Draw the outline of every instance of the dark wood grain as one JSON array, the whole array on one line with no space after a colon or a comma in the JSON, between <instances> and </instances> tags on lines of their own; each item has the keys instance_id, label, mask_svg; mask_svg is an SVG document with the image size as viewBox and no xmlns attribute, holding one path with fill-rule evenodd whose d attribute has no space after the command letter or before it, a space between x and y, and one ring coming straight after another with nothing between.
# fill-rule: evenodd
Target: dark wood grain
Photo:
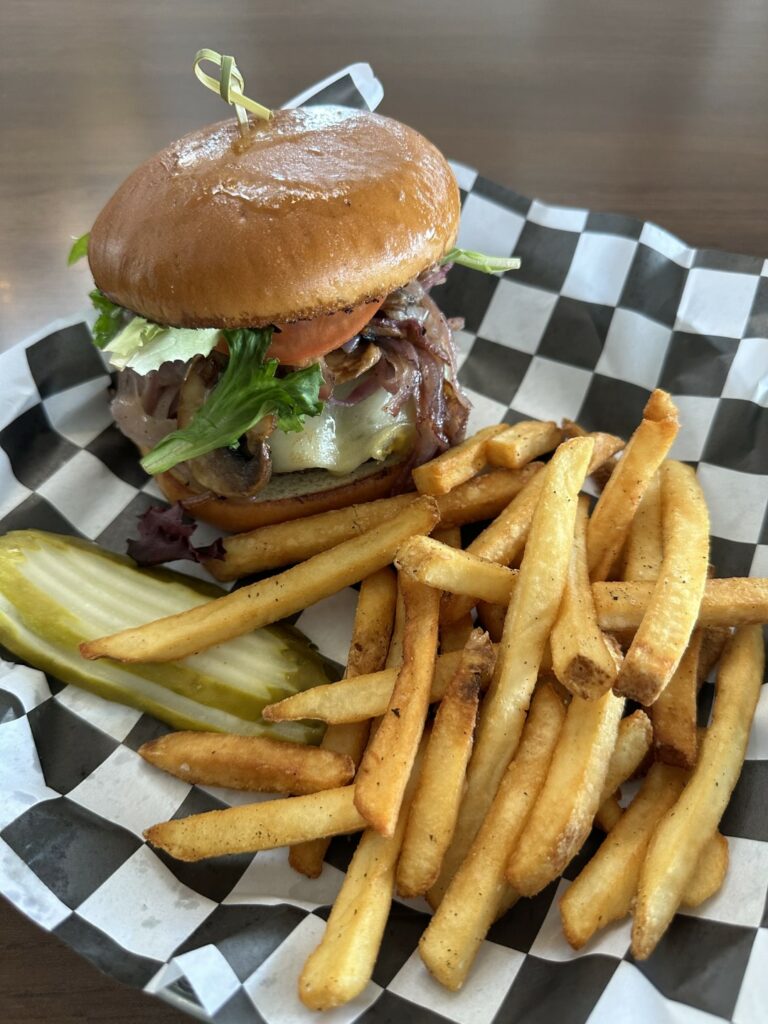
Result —
<instances>
[{"instance_id":1,"label":"dark wood grain","mask_svg":"<svg viewBox=\"0 0 768 1024\"><path fill-rule=\"evenodd\" d=\"M369 59L387 88L382 110L419 128L453 157L476 166L487 176L531 196L654 219L694 244L764 255L768 252L768 136L764 124L768 89L768 7L763 0L618 0L420 0L293 2L289 0L133 0L121 4L82 0L5 0L0 7L0 349L61 317L82 311L89 278L83 265L68 271L63 264L70 239L86 231L104 200L135 164L174 137L225 114L220 102L193 82L191 57L202 44L237 54L250 94L272 105L351 60ZM110 981L9 910L3 916L0 963L0 1004L5 1022L50 1024L94 1019L119 1024L180 1020L180 1015Z\"/></svg>"}]
</instances>

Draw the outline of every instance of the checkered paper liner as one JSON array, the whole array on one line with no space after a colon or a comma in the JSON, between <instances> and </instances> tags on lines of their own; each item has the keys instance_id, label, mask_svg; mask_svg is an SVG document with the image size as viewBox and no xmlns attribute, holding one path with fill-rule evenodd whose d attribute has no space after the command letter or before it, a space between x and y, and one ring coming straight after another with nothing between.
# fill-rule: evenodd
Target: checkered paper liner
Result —
<instances>
[{"instance_id":1,"label":"checkered paper liner","mask_svg":"<svg viewBox=\"0 0 768 1024\"><path fill-rule=\"evenodd\" d=\"M651 390L658 385L673 393L684 425L671 454L696 465L712 511L713 561L720 575L768 574L768 264L751 257L691 249L658 227L629 218L532 202L457 165L463 203L461 246L522 258L522 270L497 279L456 267L438 296L445 313L467 321L458 338L461 381L474 404L470 428L531 417L576 419L586 427L629 435ZM158 821L251 800L248 794L188 785L151 768L136 754L141 743L168 730L147 715L97 698L25 666L7 652L0 683L0 890L15 906L109 974L216 1023L302 1024L319 1019L300 1005L295 989L301 964L320 939L355 838L334 839L321 878L312 882L290 871L284 850L193 864L177 863L143 843L141 830ZM609 927L579 955L562 938L556 901L596 846L592 838L562 879L531 900L522 901L490 930L464 991L451 995L430 979L417 956L417 941L427 922L426 903L395 900L373 980L356 1002L324 1016L334 1024L404 1022L589 1024L722 1021L754 1024L768 1019L768 918L765 905L768 876L768 687L759 707L742 776L721 826L730 841L731 867L722 891L700 908L679 914L651 960L636 964L629 955L629 922ZM106 371L83 323L61 325L0 357L0 531L32 527L88 537L121 553L140 513L161 497L109 417ZM297 623L331 659L345 661L356 595L347 589L301 614ZM322 83L322 100L361 104L381 89L369 69Z\"/></svg>"}]
</instances>

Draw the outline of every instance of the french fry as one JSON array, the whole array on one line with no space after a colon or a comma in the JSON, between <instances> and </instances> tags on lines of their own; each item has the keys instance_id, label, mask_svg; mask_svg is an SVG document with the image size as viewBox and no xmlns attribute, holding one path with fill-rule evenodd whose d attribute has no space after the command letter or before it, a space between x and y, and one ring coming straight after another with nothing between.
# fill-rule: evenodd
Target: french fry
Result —
<instances>
[{"instance_id":1,"label":"french fry","mask_svg":"<svg viewBox=\"0 0 768 1024\"><path fill-rule=\"evenodd\" d=\"M588 572L586 538L589 507L589 499L582 495L578 504L574 541L564 594L550 640L554 673L561 683L574 695L587 699L595 699L611 688L617 675L621 658L616 645L601 632L597 619Z\"/></svg>"},{"instance_id":2,"label":"french fry","mask_svg":"<svg viewBox=\"0 0 768 1024\"><path fill-rule=\"evenodd\" d=\"M403 659L385 716L367 747L358 771L355 787L355 805L371 827L388 838L394 834L405 791L424 727L437 654L440 592L404 577L400 580L405 606L405 624L403 646Z\"/></svg>"},{"instance_id":3,"label":"french fry","mask_svg":"<svg viewBox=\"0 0 768 1024\"><path fill-rule=\"evenodd\" d=\"M206 558L205 567L217 579L223 581L235 580L251 573L262 572L300 562L378 526L410 506L415 499L412 493L352 505L348 507L289 521L260 527L250 531L223 538L224 558Z\"/></svg>"},{"instance_id":4,"label":"french fry","mask_svg":"<svg viewBox=\"0 0 768 1024\"><path fill-rule=\"evenodd\" d=\"M542 455L551 451L563 440L563 431L552 421L522 421L497 433L486 442L486 451L488 462L492 465L499 467L518 469Z\"/></svg>"},{"instance_id":5,"label":"french fry","mask_svg":"<svg viewBox=\"0 0 768 1024\"><path fill-rule=\"evenodd\" d=\"M394 619L397 590L396 577L389 568L384 568L361 582L345 676L349 679L380 670L386 661ZM355 771L362 756L370 729L367 721L327 727L320 747L349 757ZM319 877L330 840L324 837L291 847L288 860L295 870L311 878Z\"/></svg>"},{"instance_id":6,"label":"french fry","mask_svg":"<svg viewBox=\"0 0 768 1024\"><path fill-rule=\"evenodd\" d=\"M432 975L453 992L462 986L483 940L500 909L516 897L505 879L505 869L510 850L514 847L542 787L565 716L565 708L551 687L544 683L534 693L518 751L506 770L497 793L469 851L450 883L419 944L420 955Z\"/></svg>"},{"instance_id":7,"label":"french fry","mask_svg":"<svg viewBox=\"0 0 768 1024\"><path fill-rule=\"evenodd\" d=\"M487 451L486 447L489 440L506 429L502 423L482 429L459 445L449 449L430 461L414 469L412 474L417 490L422 494L437 496L447 493L481 472L488 463Z\"/></svg>"},{"instance_id":8,"label":"french fry","mask_svg":"<svg viewBox=\"0 0 768 1024\"><path fill-rule=\"evenodd\" d=\"M81 655L90 659L105 657L127 662L161 662L181 658L290 615L368 576L391 562L403 541L414 533L429 532L438 522L438 511L433 499L419 498L393 518L368 532L317 555L278 575L243 588L182 613L170 616L80 645Z\"/></svg>"},{"instance_id":9,"label":"french fry","mask_svg":"<svg viewBox=\"0 0 768 1024\"><path fill-rule=\"evenodd\" d=\"M413 504L419 495L409 494L367 502L282 523L262 527L223 539L225 558L205 560L206 569L217 579L225 581L303 561L381 524ZM459 525L488 519L498 514L541 466L537 464L518 471L496 470L471 480L438 499L438 508L442 523Z\"/></svg>"},{"instance_id":10,"label":"french fry","mask_svg":"<svg viewBox=\"0 0 768 1024\"><path fill-rule=\"evenodd\" d=\"M646 959L656 946L678 908L704 848L717 827L741 772L751 725L763 681L764 653L762 629L753 626L740 629L727 644L719 670L712 719L701 744L698 762L680 798L659 824L652 839L641 871L635 907L631 951L637 959Z\"/></svg>"},{"instance_id":11,"label":"french fry","mask_svg":"<svg viewBox=\"0 0 768 1024\"><path fill-rule=\"evenodd\" d=\"M403 654L405 619L406 613L401 579L398 575L394 624L385 661L385 670L399 670L403 660ZM391 688L385 703L380 714L384 713L391 694ZM393 689L397 678L397 671L393 671L392 687Z\"/></svg>"},{"instance_id":12,"label":"french fry","mask_svg":"<svg viewBox=\"0 0 768 1024\"><path fill-rule=\"evenodd\" d=\"M542 474L537 472L498 516L467 548L468 552L503 566L509 566L520 557L527 541L533 515L537 505L543 484ZM613 442L618 441L608 435L588 434L593 446L588 472L592 473L609 458L615 447L605 443L606 436ZM456 620L471 609L473 602L466 597L446 599L442 612L442 619L448 622ZM532 463L519 472L536 468L538 463Z\"/></svg>"},{"instance_id":13,"label":"french fry","mask_svg":"<svg viewBox=\"0 0 768 1024\"><path fill-rule=\"evenodd\" d=\"M630 527L626 546L623 579L630 581L637 580L656 580L659 574L663 557L663 545L661 511L661 487L658 471L649 482Z\"/></svg>"},{"instance_id":14,"label":"french fry","mask_svg":"<svg viewBox=\"0 0 768 1024\"><path fill-rule=\"evenodd\" d=\"M706 844L700 856L693 874L686 886L681 903L685 908L695 908L713 896L722 886L729 865L729 848L727 838L718 831Z\"/></svg>"},{"instance_id":15,"label":"french fry","mask_svg":"<svg viewBox=\"0 0 768 1024\"><path fill-rule=\"evenodd\" d=\"M345 754L306 745L262 737L186 731L168 734L143 744L138 752L149 763L189 783L226 787L241 790L300 795L340 787L351 781L355 768L352 758Z\"/></svg>"},{"instance_id":16,"label":"french fry","mask_svg":"<svg viewBox=\"0 0 768 1024\"><path fill-rule=\"evenodd\" d=\"M316 838L360 831L367 825L354 806L354 786L345 786L311 794L211 811L154 825L143 833L147 841L179 860L190 862L212 857L247 852L251 853L283 846L288 846Z\"/></svg>"},{"instance_id":17,"label":"french fry","mask_svg":"<svg viewBox=\"0 0 768 1024\"><path fill-rule=\"evenodd\" d=\"M591 516L588 532L588 544L590 576L593 581L607 579L621 552L633 518L647 487L672 445L679 429L677 411L666 392L658 390L653 392L644 410L642 422L634 432L598 501Z\"/></svg>"},{"instance_id":18,"label":"french fry","mask_svg":"<svg viewBox=\"0 0 768 1024\"><path fill-rule=\"evenodd\" d=\"M499 604L509 603L517 572L481 558L467 551L457 550L429 537L414 536L403 544L396 555L395 564L401 572L426 585L455 593L480 592L484 600Z\"/></svg>"},{"instance_id":19,"label":"french fry","mask_svg":"<svg viewBox=\"0 0 768 1024\"><path fill-rule=\"evenodd\" d=\"M565 438L579 437L588 435L592 437L595 443L593 459L595 467L589 474L601 490L605 487L617 463L616 455L625 448L626 444L622 438L602 432L594 432L590 433L573 421L565 418L562 422L562 428Z\"/></svg>"},{"instance_id":20,"label":"french fry","mask_svg":"<svg viewBox=\"0 0 768 1024\"><path fill-rule=\"evenodd\" d=\"M665 763L691 769L695 766L698 753L697 714L697 697L699 686L699 660L703 634L700 629L693 633L689 644L673 676L649 710L653 727L655 758Z\"/></svg>"},{"instance_id":21,"label":"french fry","mask_svg":"<svg viewBox=\"0 0 768 1024\"><path fill-rule=\"evenodd\" d=\"M442 620L439 629L439 645L441 654L463 649L474 627L471 613L468 613L456 622L448 623ZM462 546L461 530L457 525L433 530L433 536L435 540L452 548L460 550Z\"/></svg>"},{"instance_id":22,"label":"french fry","mask_svg":"<svg viewBox=\"0 0 768 1024\"><path fill-rule=\"evenodd\" d=\"M397 596L397 579L395 573L387 566L363 580L360 587L346 669L345 678L349 679L379 671L385 666L394 625ZM327 730L333 735L342 735L341 731Z\"/></svg>"},{"instance_id":23,"label":"french fry","mask_svg":"<svg viewBox=\"0 0 768 1024\"><path fill-rule=\"evenodd\" d=\"M518 470L493 470L469 480L448 493L436 497L441 526L463 525L488 520L499 514L542 468L542 463L534 462Z\"/></svg>"},{"instance_id":24,"label":"french fry","mask_svg":"<svg viewBox=\"0 0 768 1024\"><path fill-rule=\"evenodd\" d=\"M697 625L704 628L748 625L768 622L768 578L733 578L729 579L712 579L707 581L698 614ZM593 595L600 625L604 631L615 632L638 629L652 598L655 586L652 582L611 582L593 584Z\"/></svg>"},{"instance_id":25,"label":"french fry","mask_svg":"<svg viewBox=\"0 0 768 1024\"><path fill-rule=\"evenodd\" d=\"M521 555L527 540L533 516L541 494L544 481L544 472L537 472L493 522L468 545L465 553L501 566L507 566ZM441 617L444 622L456 621L471 611L473 604L472 596L457 596L444 599Z\"/></svg>"},{"instance_id":26,"label":"french fry","mask_svg":"<svg viewBox=\"0 0 768 1024\"><path fill-rule=\"evenodd\" d=\"M662 524L664 554L660 571L649 606L621 666L615 687L618 692L647 706L654 702L672 677L685 651L696 623L707 579L709 559L709 518L703 493L693 470L681 462L665 462L660 471L661 484Z\"/></svg>"},{"instance_id":27,"label":"french fry","mask_svg":"<svg viewBox=\"0 0 768 1024\"><path fill-rule=\"evenodd\" d=\"M433 530L432 535L436 541L458 550L462 549L462 540L460 527L456 525L438 526Z\"/></svg>"},{"instance_id":28,"label":"french fry","mask_svg":"<svg viewBox=\"0 0 768 1024\"><path fill-rule=\"evenodd\" d=\"M685 785L685 773L679 769L656 762L651 768L638 794L613 827L599 849L568 889L560 901L560 911L566 939L576 949L581 948L597 930L628 915L636 892L643 859L654 829L664 814L674 805Z\"/></svg>"},{"instance_id":29,"label":"french fry","mask_svg":"<svg viewBox=\"0 0 768 1024\"><path fill-rule=\"evenodd\" d=\"M699 686L706 680L721 658L725 646L731 634L729 627L725 626L711 626L702 630L701 648L699 653L698 672ZM706 588L703 602L707 599Z\"/></svg>"},{"instance_id":30,"label":"french fry","mask_svg":"<svg viewBox=\"0 0 768 1024\"><path fill-rule=\"evenodd\" d=\"M391 904L397 859L401 848L409 804L418 779L420 757L418 754L404 796L402 810L392 837L386 838L370 828L364 831L335 901L321 942L307 960L301 973L298 986L300 999L309 1009L324 1010L345 1004L355 998L370 981L381 944Z\"/></svg>"},{"instance_id":31,"label":"french fry","mask_svg":"<svg viewBox=\"0 0 768 1024\"><path fill-rule=\"evenodd\" d=\"M263 709L263 716L269 721L291 721L305 719L315 719L332 724L363 721L385 715L398 674L397 667L392 667L351 680L343 680L334 684L326 684L310 688ZM443 700L447 686L459 663L461 652L457 651L438 656L429 697L430 702Z\"/></svg>"},{"instance_id":32,"label":"french fry","mask_svg":"<svg viewBox=\"0 0 768 1024\"><path fill-rule=\"evenodd\" d=\"M477 628L471 634L464 648L459 666L438 709L424 758L417 789L412 802L397 870L396 882L399 895L406 897L424 895L437 878L445 851L452 837L464 788L466 769L472 749L481 682L490 678L496 656L487 635Z\"/></svg>"},{"instance_id":33,"label":"french fry","mask_svg":"<svg viewBox=\"0 0 768 1024\"><path fill-rule=\"evenodd\" d=\"M482 627L486 630L494 643L500 642L503 631L504 620L506 616L507 606L508 602L504 604L498 604L482 601L478 601L477 606L477 613L478 621Z\"/></svg>"},{"instance_id":34,"label":"french fry","mask_svg":"<svg viewBox=\"0 0 768 1024\"><path fill-rule=\"evenodd\" d=\"M583 845L599 807L625 701L609 692L596 700L586 701L574 696L568 707L564 725L542 790L518 844L511 854L507 867L507 880L522 895L533 896L561 873Z\"/></svg>"},{"instance_id":35,"label":"french fry","mask_svg":"<svg viewBox=\"0 0 768 1024\"><path fill-rule=\"evenodd\" d=\"M595 824L607 832L615 825L622 813L621 808L615 796L621 785L636 772L645 759L652 745L653 735L650 719L646 713L639 709L622 719L619 726L616 744L610 759L601 797L599 808L595 817Z\"/></svg>"},{"instance_id":36,"label":"french fry","mask_svg":"<svg viewBox=\"0 0 768 1024\"><path fill-rule=\"evenodd\" d=\"M543 484L516 586L508 611L493 680L481 710L476 741L468 772L467 790L451 845L445 855L440 877L430 892L430 899L437 902L466 854L489 807L502 776L517 747L550 632L562 597L573 541L577 499L591 458L593 443L590 438L573 439L560 445L543 473Z\"/></svg>"}]
</instances>

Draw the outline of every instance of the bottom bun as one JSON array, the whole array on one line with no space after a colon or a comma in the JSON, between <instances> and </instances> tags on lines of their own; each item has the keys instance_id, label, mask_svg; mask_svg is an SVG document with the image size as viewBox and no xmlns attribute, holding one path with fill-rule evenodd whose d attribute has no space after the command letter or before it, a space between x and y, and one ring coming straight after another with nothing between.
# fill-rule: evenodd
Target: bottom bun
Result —
<instances>
[{"instance_id":1,"label":"bottom bun","mask_svg":"<svg viewBox=\"0 0 768 1024\"><path fill-rule=\"evenodd\" d=\"M402 461L387 462L382 465L368 463L351 473L339 478L321 469L275 475L265 489L252 498L203 497L188 487L170 472L160 474L154 479L170 502L181 502L190 515L230 532L241 532L276 523L284 522L412 490L411 474L403 471Z\"/></svg>"}]
</instances>

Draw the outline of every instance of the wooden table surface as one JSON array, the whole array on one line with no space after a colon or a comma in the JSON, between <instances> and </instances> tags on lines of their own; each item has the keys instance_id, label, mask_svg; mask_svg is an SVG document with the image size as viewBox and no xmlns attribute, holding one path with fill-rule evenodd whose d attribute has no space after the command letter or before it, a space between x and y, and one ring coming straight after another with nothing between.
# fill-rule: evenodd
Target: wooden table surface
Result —
<instances>
[{"instance_id":1,"label":"wooden table surface","mask_svg":"<svg viewBox=\"0 0 768 1024\"><path fill-rule=\"evenodd\" d=\"M89 282L84 265L68 270L63 263L71 238L85 232L108 195L135 164L183 132L226 115L220 101L193 81L191 57L202 45L237 54L249 94L271 106L353 60L369 60L387 89L382 111L416 126L450 155L527 195L655 220L694 244L768 256L768 135L764 128L768 87L768 6L761 0L617 0L436 0L372 2L287 0L133 0L122 4L82 0L3 0L0 21L0 349L60 318L83 311ZM112 982L11 910L4 910L0 941L0 1013L6 1023L108 1021L114 1024L183 1020L176 1012Z\"/></svg>"}]
</instances>

